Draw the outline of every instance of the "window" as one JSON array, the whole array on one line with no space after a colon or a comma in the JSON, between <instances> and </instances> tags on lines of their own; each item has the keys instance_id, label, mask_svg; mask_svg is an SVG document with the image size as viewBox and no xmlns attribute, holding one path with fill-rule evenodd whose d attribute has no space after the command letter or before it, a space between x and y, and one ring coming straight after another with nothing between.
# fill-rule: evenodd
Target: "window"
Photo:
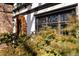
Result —
<instances>
[{"instance_id":1,"label":"window","mask_svg":"<svg viewBox=\"0 0 79 59\"><path fill-rule=\"evenodd\" d=\"M43 25L46 26L47 25L52 27L53 28L61 30L60 33L63 33L62 29L66 27L68 25L66 24L70 22L68 22L69 16L76 15L75 10L73 9L71 10L62 12L49 15L45 16L43 16L35 19L39 22L36 23L36 30L39 30Z\"/></svg>"},{"instance_id":2,"label":"window","mask_svg":"<svg viewBox=\"0 0 79 59\"><path fill-rule=\"evenodd\" d=\"M50 26L55 29L58 27L58 23L51 23Z\"/></svg>"},{"instance_id":3,"label":"window","mask_svg":"<svg viewBox=\"0 0 79 59\"><path fill-rule=\"evenodd\" d=\"M40 31L39 30L41 27L46 25L46 17L42 17L40 18L36 18L36 31Z\"/></svg>"},{"instance_id":4,"label":"window","mask_svg":"<svg viewBox=\"0 0 79 59\"><path fill-rule=\"evenodd\" d=\"M57 16L59 15L51 15L50 18L50 22L57 22Z\"/></svg>"},{"instance_id":5,"label":"window","mask_svg":"<svg viewBox=\"0 0 79 59\"><path fill-rule=\"evenodd\" d=\"M68 20L67 13L63 13L65 14L60 14L61 18L60 20L63 21L67 21Z\"/></svg>"},{"instance_id":6,"label":"window","mask_svg":"<svg viewBox=\"0 0 79 59\"><path fill-rule=\"evenodd\" d=\"M67 26L67 22L61 22L61 29L65 28Z\"/></svg>"}]
</instances>

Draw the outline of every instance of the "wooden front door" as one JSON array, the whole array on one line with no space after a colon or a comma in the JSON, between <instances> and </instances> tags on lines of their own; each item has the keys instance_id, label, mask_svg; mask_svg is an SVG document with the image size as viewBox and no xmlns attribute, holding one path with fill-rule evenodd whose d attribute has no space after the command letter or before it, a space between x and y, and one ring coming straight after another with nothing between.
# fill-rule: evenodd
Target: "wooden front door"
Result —
<instances>
[{"instance_id":1,"label":"wooden front door","mask_svg":"<svg viewBox=\"0 0 79 59\"><path fill-rule=\"evenodd\" d=\"M26 34L27 30L27 26L26 22L25 17L21 15L22 16L17 16L17 17L16 21L17 19L16 24L17 24L16 29L17 34L19 35L19 33L24 34Z\"/></svg>"}]
</instances>

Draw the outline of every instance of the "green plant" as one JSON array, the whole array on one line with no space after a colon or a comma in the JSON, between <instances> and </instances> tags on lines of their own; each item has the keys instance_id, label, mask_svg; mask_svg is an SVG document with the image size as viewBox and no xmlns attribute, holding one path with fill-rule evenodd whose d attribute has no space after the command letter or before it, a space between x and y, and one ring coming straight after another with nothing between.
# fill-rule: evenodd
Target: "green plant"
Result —
<instances>
[{"instance_id":1,"label":"green plant","mask_svg":"<svg viewBox=\"0 0 79 59\"><path fill-rule=\"evenodd\" d=\"M25 55L38 56L78 56L79 54L79 32L78 34L79 30L79 23L78 23L79 21L75 21L75 16L74 18L70 17L71 19L69 20L70 22L67 27L66 26L63 30L64 34L60 34L56 32L58 31L55 29L50 28L52 27L46 26L45 26L42 28L41 29L37 34L34 34L30 36L25 35L21 34L18 36L17 35L16 41L13 45L12 40L13 42L12 37L12 35L10 34L5 34L0 36L0 40L1 44L4 43L8 43L8 45L9 47L5 49L4 50L5 54L2 55L16 55L21 56ZM10 53L7 53L8 52Z\"/></svg>"}]
</instances>

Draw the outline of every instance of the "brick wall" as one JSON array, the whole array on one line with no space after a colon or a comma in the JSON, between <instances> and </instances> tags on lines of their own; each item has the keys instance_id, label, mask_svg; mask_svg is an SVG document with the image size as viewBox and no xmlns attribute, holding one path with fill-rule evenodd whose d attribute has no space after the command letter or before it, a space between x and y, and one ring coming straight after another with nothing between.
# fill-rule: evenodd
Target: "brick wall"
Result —
<instances>
[{"instance_id":1,"label":"brick wall","mask_svg":"<svg viewBox=\"0 0 79 59\"><path fill-rule=\"evenodd\" d=\"M9 4L0 3L0 33L5 33L14 31L11 29L13 28L12 21L12 13L13 5Z\"/></svg>"}]
</instances>

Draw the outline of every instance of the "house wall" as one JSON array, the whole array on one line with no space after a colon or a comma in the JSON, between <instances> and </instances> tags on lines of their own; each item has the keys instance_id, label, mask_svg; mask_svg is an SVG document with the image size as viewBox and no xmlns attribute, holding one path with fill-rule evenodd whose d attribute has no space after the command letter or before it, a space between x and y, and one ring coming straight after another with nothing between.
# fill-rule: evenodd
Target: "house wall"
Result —
<instances>
[{"instance_id":1,"label":"house wall","mask_svg":"<svg viewBox=\"0 0 79 59\"><path fill-rule=\"evenodd\" d=\"M26 14L27 21L26 19L27 25L27 34L29 35L33 32L35 31L35 20L34 13L32 13L27 15Z\"/></svg>"},{"instance_id":2,"label":"house wall","mask_svg":"<svg viewBox=\"0 0 79 59\"><path fill-rule=\"evenodd\" d=\"M30 35L32 32L35 32L35 17L34 14L40 14L40 13L43 13L48 11L55 10L55 9L62 8L62 7L68 6L74 4L74 3L62 3L62 4L58 4L58 5L50 7L38 11L40 11L34 12L29 14L30 14L24 15L26 19L26 22L27 22L27 34ZM21 13L29 9L31 9L36 7L39 5L38 3L32 3L32 7L30 6L28 8L17 13L18 14ZM76 7L76 12L78 17L79 16L79 5ZM44 4L44 3L43 3ZM79 17L78 18L79 18Z\"/></svg>"},{"instance_id":3,"label":"house wall","mask_svg":"<svg viewBox=\"0 0 79 59\"><path fill-rule=\"evenodd\" d=\"M27 30L26 28L27 31L28 36L29 35L33 32L35 32L35 19L34 14L36 14L36 12L33 13L25 15L24 16L26 20L27 26ZM27 8L15 13L14 12L14 16L23 12L29 10L38 6L40 4L36 3L33 3L32 6L28 6ZM14 25L15 23L13 30L14 28L13 33L16 33L16 18L14 18ZM16 5L16 4L15 3L15 5Z\"/></svg>"},{"instance_id":4,"label":"house wall","mask_svg":"<svg viewBox=\"0 0 79 59\"><path fill-rule=\"evenodd\" d=\"M75 3L63 3L53 6L43 9L37 12L37 14L46 12L57 9L62 8L73 4Z\"/></svg>"},{"instance_id":5,"label":"house wall","mask_svg":"<svg viewBox=\"0 0 79 59\"><path fill-rule=\"evenodd\" d=\"M79 21L79 2L78 5L76 8L76 13Z\"/></svg>"},{"instance_id":6,"label":"house wall","mask_svg":"<svg viewBox=\"0 0 79 59\"><path fill-rule=\"evenodd\" d=\"M16 33L16 19L13 19L13 33Z\"/></svg>"},{"instance_id":7,"label":"house wall","mask_svg":"<svg viewBox=\"0 0 79 59\"><path fill-rule=\"evenodd\" d=\"M45 12L53 10L67 6L74 4L75 3L69 3L71 4L66 3L68 4L64 3L62 4L61 4L47 8L41 10L36 12L36 14L44 13ZM31 26L32 27L27 30L31 30L27 33L30 34L28 33L32 34L30 33L35 32L35 18L34 13L31 13L31 18L32 22L30 23L29 24L29 25L32 24ZM79 7L77 5L77 14L79 17L79 12L78 14L79 10ZM34 19L33 20L33 18L34 18Z\"/></svg>"}]
</instances>

